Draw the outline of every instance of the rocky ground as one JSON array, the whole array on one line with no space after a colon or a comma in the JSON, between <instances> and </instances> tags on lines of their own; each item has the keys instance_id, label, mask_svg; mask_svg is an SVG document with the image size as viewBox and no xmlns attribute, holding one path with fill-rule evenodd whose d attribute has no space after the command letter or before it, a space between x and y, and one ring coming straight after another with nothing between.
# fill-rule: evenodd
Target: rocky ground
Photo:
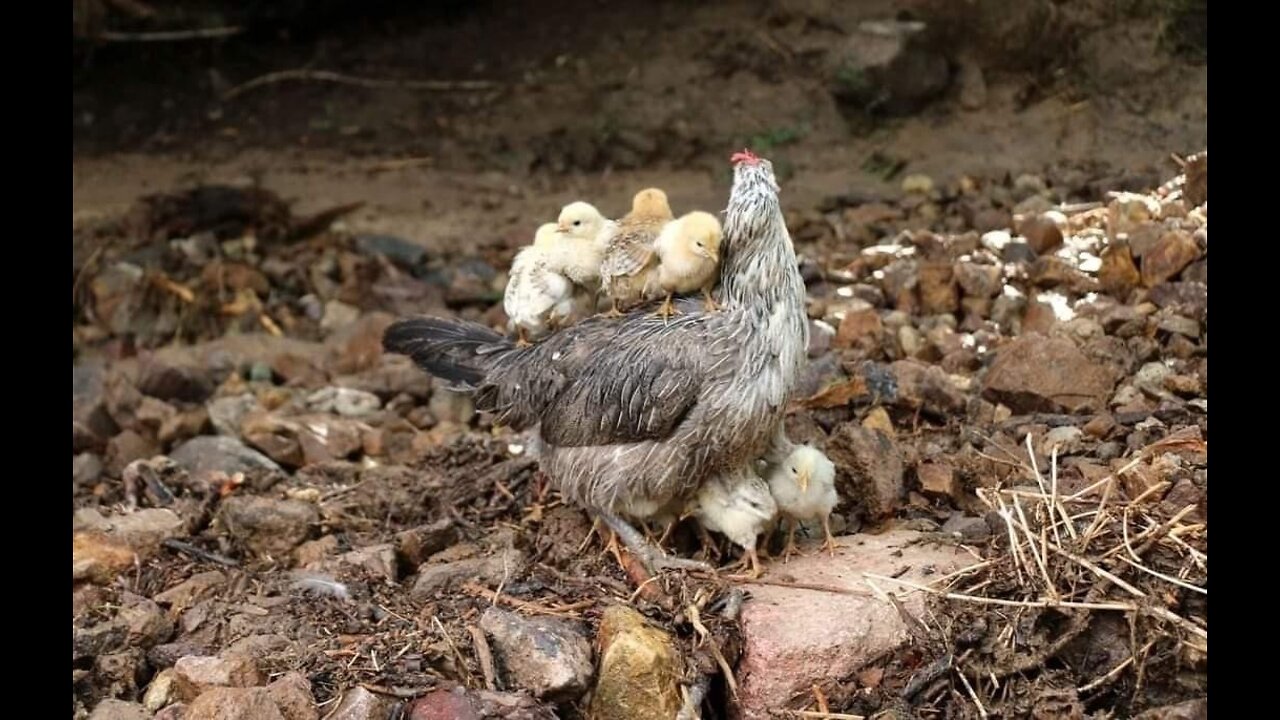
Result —
<instances>
[{"instance_id":1,"label":"rocky ground","mask_svg":"<svg viewBox=\"0 0 1280 720\"><path fill-rule=\"evenodd\" d=\"M259 4L191 3L77 2L77 31L99 41L77 44L73 99L73 718L117 719L664 718L700 703L703 718L1200 718L1207 714L1207 155L1168 157L1205 147L1204 6L1190 2L725 2L713 11L684 3L580 3L383 13L379 2L347 22L258 24ZM617 215L637 187L663 185L678 209L724 205L727 152L745 144L776 160L813 322L809 372L787 419L792 439L820 444L838 466L837 552L771 561L759 582L674 574L643 587L601 550L583 513L559 499L514 436L380 346L381 331L399 315L448 312L498 327L506 267L539 221L582 196ZM361 78L442 79L480 84L447 91L293 80L236 88L287 68L326 69ZM245 35L210 43L132 43L127 33L196 25L245 25ZM683 555L702 552L688 524L672 540ZM344 2L268 4L274 13Z\"/></svg>"},{"instance_id":2,"label":"rocky ground","mask_svg":"<svg viewBox=\"0 0 1280 720\"><path fill-rule=\"evenodd\" d=\"M1036 176L939 186L925 176L908 176L900 200L791 211L789 221L807 281L813 333L808 376L787 421L791 437L823 445L839 469L838 553L772 563L760 584L735 584L718 577L667 577L640 590L592 544L582 552L590 525L579 510L564 505L522 453L523 438L491 428L469 403L379 348L380 331L398 314L447 311L498 325L506 255L439 264L403 240L335 231L334 212L298 219L269 192L217 188L144 198L128 216L80 234L73 329L74 710L95 718L328 717L669 717L682 703L679 686L708 675L707 712L754 719L815 706L855 715L1057 717L1177 716L1207 695L1207 320L1207 153L1186 160L1186 172L1148 193L1114 193L1103 202L1073 203ZM695 551L693 534L682 531L676 546Z\"/></svg>"}]
</instances>

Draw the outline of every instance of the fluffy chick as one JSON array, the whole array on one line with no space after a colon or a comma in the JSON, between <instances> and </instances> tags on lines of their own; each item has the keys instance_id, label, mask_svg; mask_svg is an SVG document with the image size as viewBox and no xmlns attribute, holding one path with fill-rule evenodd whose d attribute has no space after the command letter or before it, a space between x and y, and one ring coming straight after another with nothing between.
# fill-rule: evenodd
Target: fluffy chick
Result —
<instances>
[{"instance_id":1,"label":"fluffy chick","mask_svg":"<svg viewBox=\"0 0 1280 720\"><path fill-rule=\"evenodd\" d=\"M771 525L779 509L768 486L751 467L744 468L713 477L704 483L691 503L692 513L705 529L723 534L745 551L742 563L743 568L750 562L751 577L758 577L761 572L757 550L757 537Z\"/></svg>"},{"instance_id":2,"label":"fluffy chick","mask_svg":"<svg viewBox=\"0 0 1280 720\"><path fill-rule=\"evenodd\" d=\"M631 211L617 222L617 226L609 236L600 271L603 288L610 298L612 307L609 314L613 316L621 315L620 308L644 300L646 290L651 284L650 277L658 265L655 242L666 224L674 219L666 194L658 188L647 188L637 193L633 198Z\"/></svg>"},{"instance_id":3,"label":"fluffy chick","mask_svg":"<svg viewBox=\"0 0 1280 720\"><path fill-rule=\"evenodd\" d=\"M711 311L719 308L710 294L719 276L719 251L723 233L719 220L712 214L695 210L667 224L654 243L659 262L656 273L652 276L657 290L665 299L658 313L666 317L676 312L672 304L672 296L702 290L706 309Z\"/></svg>"},{"instance_id":4,"label":"fluffy chick","mask_svg":"<svg viewBox=\"0 0 1280 720\"><path fill-rule=\"evenodd\" d=\"M556 224L547 223L539 227L532 245L523 248L515 257L504 294L503 307L509 319L509 328L516 331L518 344L524 345L574 318L590 314L598 288L598 259L600 254L594 241L561 234Z\"/></svg>"},{"instance_id":5,"label":"fluffy chick","mask_svg":"<svg viewBox=\"0 0 1280 720\"><path fill-rule=\"evenodd\" d=\"M835 467L829 458L819 450L809 445L796 446L779 462L770 464L766 475L769 489L777 505L780 515L787 520L788 536L783 558L788 560L795 551L795 530L798 523L806 520L820 519L824 530L825 540L823 547L834 555L835 542L830 529L829 515L839 501L834 487Z\"/></svg>"}]
</instances>

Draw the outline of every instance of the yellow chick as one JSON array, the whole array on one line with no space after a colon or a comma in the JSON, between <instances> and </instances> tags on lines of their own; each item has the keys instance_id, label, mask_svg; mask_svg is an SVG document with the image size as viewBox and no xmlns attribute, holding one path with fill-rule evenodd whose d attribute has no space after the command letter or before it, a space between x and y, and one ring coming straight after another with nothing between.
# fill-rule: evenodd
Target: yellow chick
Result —
<instances>
[{"instance_id":1,"label":"yellow chick","mask_svg":"<svg viewBox=\"0 0 1280 720\"><path fill-rule=\"evenodd\" d=\"M703 529L723 534L744 550L740 565L745 568L749 563L751 577L758 577L761 571L757 550L757 537L771 526L778 511L778 506L768 486L751 467L743 467L711 478L702 485L689 508Z\"/></svg>"},{"instance_id":2,"label":"yellow chick","mask_svg":"<svg viewBox=\"0 0 1280 720\"><path fill-rule=\"evenodd\" d=\"M719 277L719 251L723 233L720 223L713 214L695 210L667 224L655 242L655 249L659 260L657 271L653 274L654 290L664 296L664 301L657 313L665 318L677 312L672 304L672 296L702 290L706 309L711 312L719 307L710 294Z\"/></svg>"},{"instance_id":3,"label":"yellow chick","mask_svg":"<svg viewBox=\"0 0 1280 720\"><path fill-rule=\"evenodd\" d=\"M650 275L658 265L655 242L665 225L674 219L666 194L658 188L647 188L637 193L633 198L631 211L617 222L616 228L609 236L600 271L603 288L611 300L610 316L622 315L620 308L644 300L646 288L650 286Z\"/></svg>"},{"instance_id":4,"label":"yellow chick","mask_svg":"<svg viewBox=\"0 0 1280 720\"><path fill-rule=\"evenodd\" d=\"M830 529L829 516L839 501L835 486L835 466L823 452L810 445L798 445L779 462L770 464L765 472L770 492L776 502L780 515L787 520L788 537L783 559L788 559L795 551L795 531L797 523L807 520L820 519L825 537L824 548L833 555L836 545Z\"/></svg>"},{"instance_id":5,"label":"yellow chick","mask_svg":"<svg viewBox=\"0 0 1280 720\"><path fill-rule=\"evenodd\" d=\"M562 234L557 224L548 223L539 227L532 245L523 248L515 257L504 294L503 307L509 319L509 327L517 332L517 345L525 346L554 329L591 313L598 287L598 268L600 253L596 240ZM591 300L589 307L584 298Z\"/></svg>"}]
</instances>

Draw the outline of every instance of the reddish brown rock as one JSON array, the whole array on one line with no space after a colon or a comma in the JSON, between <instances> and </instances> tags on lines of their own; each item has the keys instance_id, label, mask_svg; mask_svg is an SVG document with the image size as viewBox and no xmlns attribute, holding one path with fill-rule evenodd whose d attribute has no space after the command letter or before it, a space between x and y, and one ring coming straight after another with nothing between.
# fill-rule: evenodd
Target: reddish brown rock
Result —
<instances>
[{"instance_id":1,"label":"reddish brown rock","mask_svg":"<svg viewBox=\"0 0 1280 720\"><path fill-rule=\"evenodd\" d=\"M828 441L827 453L838 469L838 489L843 497L849 497L864 504L870 519L879 520L889 516L896 510L905 494L903 458L893 439L879 430L866 428L855 423L845 423L834 432Z\"/></svg>"},{"instance_id":2,"label":"reddish brown rock","mask_svg":"<svg viewBox=\"0 0 1280 720\"><path fill-rule=\"evenodd\" d=\"M210 689L231 687L240 688L252 687L261 684L264 679L251 658L241 655L230 655L226 657L204 656L188 656L180 658L174 665L175 681L175 688L179 697L185 700L194 700Z\"/></svg>"},{"instance_id":3,"label":"reddish brown rock","mask_svg":"<svg viewBox=\"0 0 1280 720\"><path fill-rule=\"evenodd\" d=\"M961 493L961 486L954 469L951 465L943 462L926 462L920 464L915 471L922 491L927 495L948 499L958 498Z\"/></svg>"},{"instance_id":4,"label":"reddish brown rock","mask_svg":"<svg viewBox=\"0 0 1280 720\"><path fill-rule=\"evenodd\" d=\"M1064 239L1062 230L1056 219L1048 214L1041 214L1023 220L1019 228L1019 233L1026 239L1027 243L1038 255L1042 255L1053 250L1062 245Z\"/></svg>"},{"instance_id":5,"label":"reddish brown rock","mask_svg":"<svg viewBox=\"0 0 1280 720\"><path fill-rule=\"evenodd\" d=\"M839 547L835 558L822 554L790 561L784 572L796 582L845 587L854 594L821 593L777 586L754 586L742 612L743 653L738 666L739 694L732 710L740 720L764 720L775 717L775 712L787 708L800 708L811 699L810 686L835 677L852 677L869 663L911 642L912 637L901 615L891 603L878 599L864 581L863 572L925 584L974 561L960 548L911 543L919 534L897 530L878 535L861 535L838 538ZM885 591L898 592L906 612L922 618L926 596L921 593L903 593L889 581L879 583Z\"/></svg>"},{"instance_id":6,"label":"reddish brown rock","mask_svg":"<svg viewBox=\"0 0 1280 720\"><path fill-rule=\"evenodd\" d=\"M1032 334L1022 336L998 350L995 358L983 381L983 395L989 400L1004 404L1016 413L1047 412L1062 412L1073 413L1097 411L1103 408L1117 380L1117 374L1113 368L1090 360L1069 340Z\"/></svg>"},{"instance_id":7,"label":"reddish brown rock","mask_svg":"<svg viewBox=\"0 0 1280 720\"><path fill-rule=\"evenodd\" d=\"M1101 267L1098 273L1098 279L1103 289L1123 302L1131 290L1139 284L1141 276L1127 243L1114 242L1108 245L1101 253Z\"/></svg>"},{"instance_id":8,"label":"reddish brown rock","mask_svg":"<svg viewBox=\"0 0 1280 720\"><path fill-rule=\"evenodd\" d=\"M280 711L267 689L254 687L215 687L206 691L187 706L183 720L245 720L249 718L256 720L292 720Z\"/></svg>"},{"instance_id":9,"label":"reddish brown rock","mask_svg":"<svg viewBox=\"0 0 1280 720\"><path fill-rule=\"evenodd\" d=\"M848 311L841 321L833 344L839 348L851 348L857 345L864 338L874 341L878 340L883 327L879 315L875 309L870 307Z\"/></svg>"},{"instance_id":10,"label":"reddish brown rock","mask_svg":"<svg viewBox=\"0 0 1280 720\"><path fill-rule=\"evenodd\" d=\"M921 312L931 315L956 312L959 308L959 288L955 278L953 265L949 262L927 262L921 264L918 271L918 278Z\"/></svg>"},{"instance_id":11,"label":"reddish brown rock","mask_svg":"<svg viewBox=\"0 0 1280 720\"><path fill-rule=\"evenodd\" d=\"M1174 277L1189 265L1200 257L1200 250L1188 232L1180 230L1172 230L1162 236L1153 248L1143 256L1141 270L1142 284L1146 287L1152 287Z\"/></svg>"}]
</instances>

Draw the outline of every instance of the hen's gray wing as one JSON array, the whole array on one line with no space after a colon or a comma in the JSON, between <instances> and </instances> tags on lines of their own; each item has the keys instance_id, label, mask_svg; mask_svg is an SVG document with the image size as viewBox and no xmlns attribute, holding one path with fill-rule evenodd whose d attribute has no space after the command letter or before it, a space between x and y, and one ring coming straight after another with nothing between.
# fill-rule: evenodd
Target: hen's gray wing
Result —
<instances>
[{"instance_id":1,"label":"hen's gray wing","mask_svg":"<svg viewBox=\"0 0 1280 720\"><path fill-rule=\"evenodd\" d=\"M534 346L498 359L476 394L476 409L498 413L498 420L518 429L540 423L542 440L554 446L598 446L667 438L696 404L706 374L696 353L688 353L689 348L707 346L705 323L697 316L680 318L669 323L643 315L631 315L619 320L593 318L565 329Z\"/></svg>"}]
</instances>

